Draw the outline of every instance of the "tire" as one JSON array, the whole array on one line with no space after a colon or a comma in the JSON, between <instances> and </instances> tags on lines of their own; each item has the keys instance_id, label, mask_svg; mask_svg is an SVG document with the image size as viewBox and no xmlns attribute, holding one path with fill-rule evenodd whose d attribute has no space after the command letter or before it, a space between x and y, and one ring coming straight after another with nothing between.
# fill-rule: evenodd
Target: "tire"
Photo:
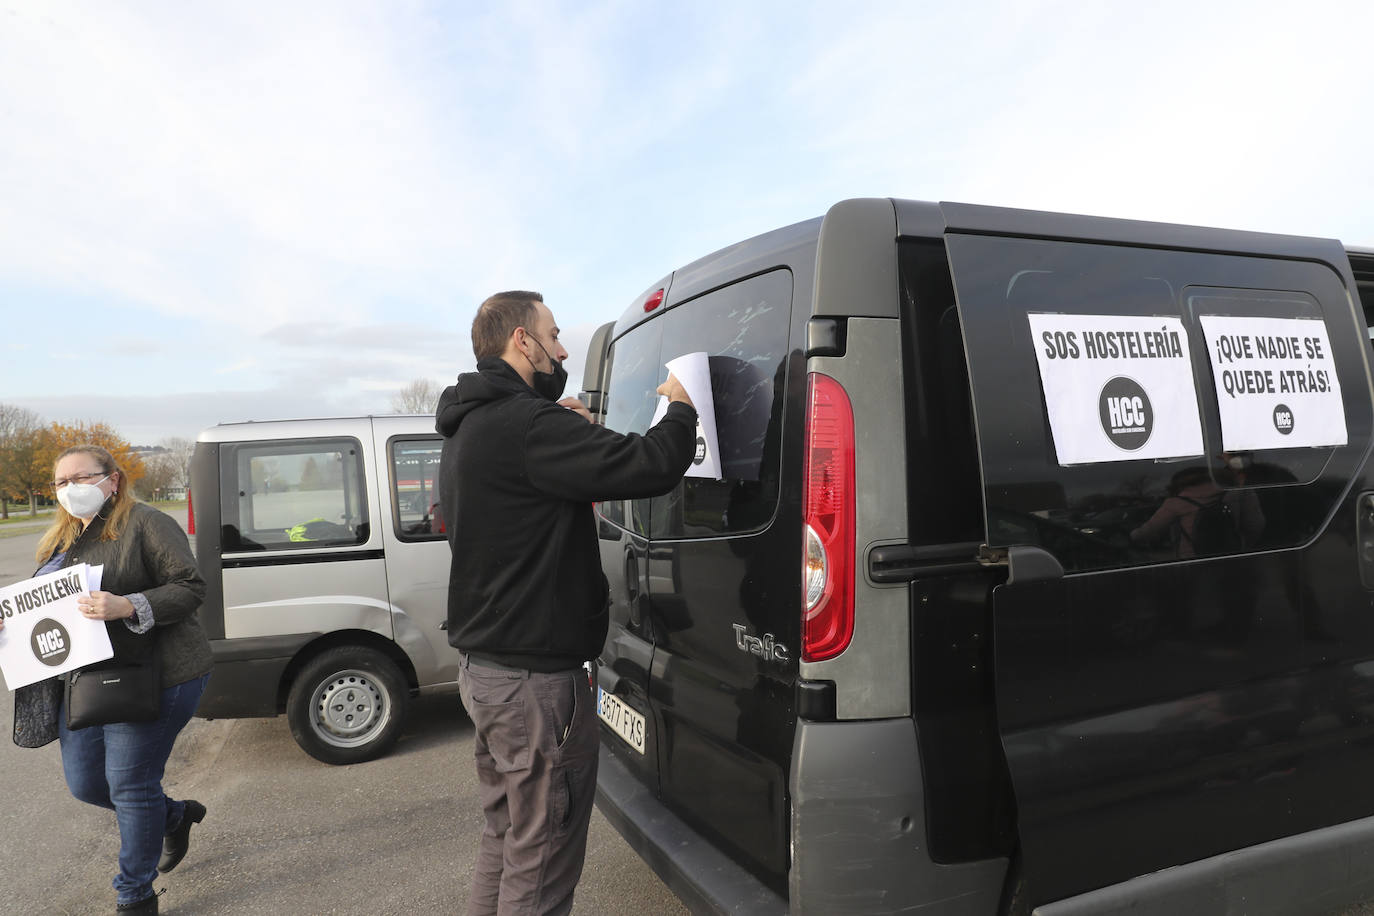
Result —
<instances>
[{"instance_id":1,"label":"tire","mask_svg":"<svg viewBox=\"0 0 1374 916\"><path fill-rule=\"evenodd\" d=\"M311 757L334 766L370 761L387 753L399 737L409 697L409 688L397 665L382 652L363 646L342 646L325 651L308 663L294 679L287 699L287 717L294 740Z\"/></svg>"}]
</instances>

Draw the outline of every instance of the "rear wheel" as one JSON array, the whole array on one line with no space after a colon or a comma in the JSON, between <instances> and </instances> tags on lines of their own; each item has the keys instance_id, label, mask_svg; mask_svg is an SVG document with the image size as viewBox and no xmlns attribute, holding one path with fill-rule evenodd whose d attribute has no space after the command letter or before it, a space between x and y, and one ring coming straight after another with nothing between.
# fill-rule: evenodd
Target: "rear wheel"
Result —
<instances>
[{"instance_id":1,"label":"rear wheel","mask_svg":"<svg viewBox=\"0 0 1374 916\"><path fill-rule=\"evenodd\" d=\"M386 754L398 738L405 714L409 691L405 680L396 664L382 652L364 646L344 646L325 651L306 665L294 680L287 701L287 716L293 737L305 752L322 762L338 765L367 761Z\"/></svg>"}]
</instances>

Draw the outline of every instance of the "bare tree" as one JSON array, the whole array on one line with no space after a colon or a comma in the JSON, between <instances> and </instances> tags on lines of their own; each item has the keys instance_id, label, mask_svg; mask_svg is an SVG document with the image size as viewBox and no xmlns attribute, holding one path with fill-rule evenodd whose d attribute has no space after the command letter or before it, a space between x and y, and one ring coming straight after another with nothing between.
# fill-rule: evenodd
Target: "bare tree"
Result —
<instances>
[{"instance_id":1,"label":"bare tree","mask_svg":"<svg viewBox=\"0 0 1374 916\"><path fill-rule=\"evenodd\" d=\"M136 485L136 491L141 499L152 500L163 498L165 489L176 484L180 473L175 457L165 451L146 456L143 461L144 473Z\"/></svg>"},{"instance_id":2,"label":"bare tree","mask_svg":"<svg viewBox=\"0 0 1374 916\"><path fill-rule=\"evenodd\" d=\"M11 498L27 498L30 504L30 514L36 514L36 502L34 466L43 425L41 418L33 411L14 405L0 403L0 518L9 518L9 503Z\"/></svg>"},{"instance_id":3,"label":"bare tree","mask_svg":"<svg viewBox=\"0 0 1374 916\"><path fill-rule=\"evenodd\" d=\"M190 464L196 443L192 440L180 437L172 437L161 440L160 446L164 448L176 470L175 476L169 481L170 485L190 488Z\"/></svg>"},{"instance_id":4,"label":"bare tree","mask_svg":"<svg viewBox=\"0 0 1374 916\"><path fill-rule=\"evenodd\" d=\"M442 389L439 385L428 379L420 378L412 381L402 388L392 399L392 409L394 413L411 414L431 414L435 412Z\"/></svg>"}]
</instances>

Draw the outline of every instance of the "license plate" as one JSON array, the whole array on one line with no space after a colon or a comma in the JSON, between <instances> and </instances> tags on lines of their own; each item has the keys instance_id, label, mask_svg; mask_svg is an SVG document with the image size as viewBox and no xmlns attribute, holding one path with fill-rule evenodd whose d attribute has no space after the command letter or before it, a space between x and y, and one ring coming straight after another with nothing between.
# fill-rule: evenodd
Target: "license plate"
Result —
<instances>
[{"instance_id":1,"label":"license plate","mask_svg":"<svg viewBox=\"0 0 1374 916\"><path fill-rule=\"evenodd\" d=\"M644 717L615 696L598 687L598 716L618 735L640 754L645 754L645 738L646 726Z\"/></svg>"}]
</instances>

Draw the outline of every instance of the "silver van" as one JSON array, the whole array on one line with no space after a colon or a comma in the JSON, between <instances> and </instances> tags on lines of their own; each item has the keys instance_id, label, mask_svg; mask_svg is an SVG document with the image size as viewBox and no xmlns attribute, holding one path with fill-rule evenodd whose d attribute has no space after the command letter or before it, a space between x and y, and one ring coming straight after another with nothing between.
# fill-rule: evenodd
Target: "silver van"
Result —
<instances>
[{"instance_id":1,"label":"silver van","mask_svg":"<svg viewBox=\"0 0 1374 916\"><path fill-rule=\"evenodd\" d=\"M395 415L224 424L206 429L199 436L192 462L191 531L208 592L201 614L214 651L216 665L197 715L208 718L287 716L294 739L311 756L330 764L356 763L383 755L398 738L409 698L421 692L457 691L458 653L446 642L446 611L449 553L438 503L437 481L442 440L433 430L433 417Z\"/></svg>"}]
</instances>

